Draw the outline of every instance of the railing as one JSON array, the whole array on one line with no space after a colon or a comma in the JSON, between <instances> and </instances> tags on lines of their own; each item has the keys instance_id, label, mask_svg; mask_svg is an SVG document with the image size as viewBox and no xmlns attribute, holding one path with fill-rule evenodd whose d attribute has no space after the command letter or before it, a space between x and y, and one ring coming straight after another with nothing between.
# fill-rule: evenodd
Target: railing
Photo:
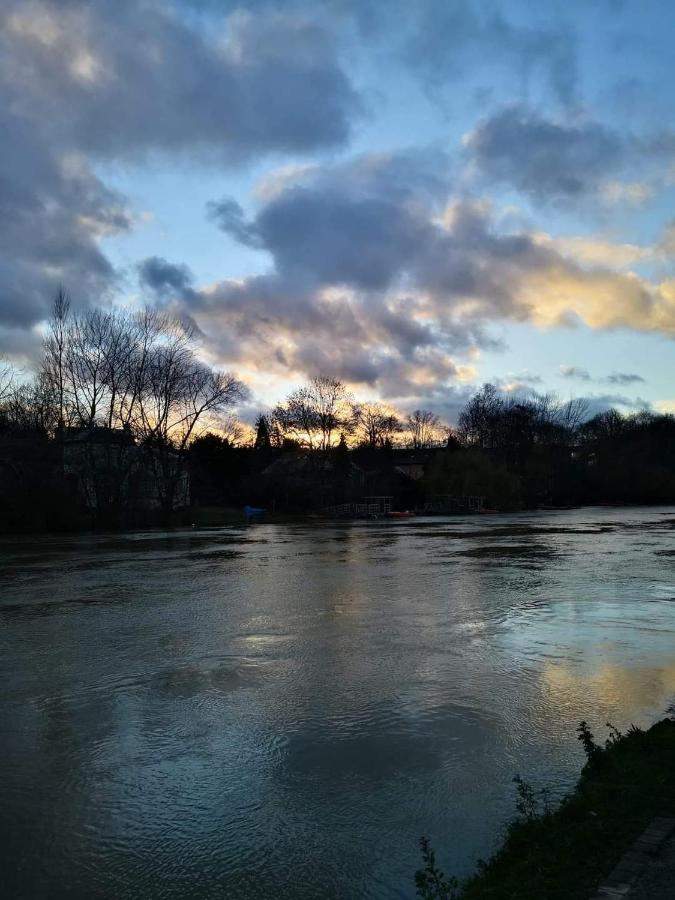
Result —
<instances>
[{"instance_id":1,"label":"railing","mask_svg":"<svg viewBox=\"0 0 675 900\"><path fill-rule=\"evenodd\" d=\"M360 502L346 503L324 507L321 511L326 515L338 517L366 517L373 518L388 514L392 508L392 498L387 497L374 502Z\"/></svg>"},{"instance_id":2,"label":"railing","mask_svg":"<svg viewBox=\"0 0 675 900\"><path fill-rule=\"evenodd\" d=\"M437 513L463 511L479 511L483 509L484 505L485 497L478 495L457 496L445 495L440 495L424 503L424 511L430 513Z\"/></svg>"}]
</instances>

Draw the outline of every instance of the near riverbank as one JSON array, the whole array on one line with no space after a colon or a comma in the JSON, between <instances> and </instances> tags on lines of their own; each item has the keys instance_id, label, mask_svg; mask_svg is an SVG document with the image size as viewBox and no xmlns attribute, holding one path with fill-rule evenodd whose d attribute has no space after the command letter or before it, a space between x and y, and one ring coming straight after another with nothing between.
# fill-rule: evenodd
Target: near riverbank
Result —
<instances>
[{"instance_id":1,"label":"near riverbank","mask_svg":"<svg viewBox=\"0 0 675 900\"><path fill-rule=\"evenodd\" d=\"M502 847L487 863L480 862L478 873L460 886L441 878L430 867L417 874L418 895L429 900L542 900L588 900L640 833L656 816L672 816L675 811L675 720L665 718L646 731L631 728L625 736L612 729L604 746L598 745L583 722L578 735L588 758L576 787L553 812L547 809L545 792L537 791L518 779L518 819L510 825Z\"/></svg>"}]
</instances>

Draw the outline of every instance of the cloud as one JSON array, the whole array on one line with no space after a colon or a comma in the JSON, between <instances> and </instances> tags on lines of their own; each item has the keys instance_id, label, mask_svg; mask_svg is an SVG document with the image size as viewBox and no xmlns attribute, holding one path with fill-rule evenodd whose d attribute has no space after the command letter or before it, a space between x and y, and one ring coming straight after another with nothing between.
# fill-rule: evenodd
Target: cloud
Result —
<instances>
[{"instance_id":1,"label":"cloud","mask_svg":"<svg viewBox=\"0 0 675 900\"><path fill-rule=\"evenodd\" d=\"M599 192L604 203L611 206L624 203L635 206L642 206L652 199L655 193L654 185L644 182L630 182L608 181L600 185Z\"/></svg>"},{"instance_id":2,"label":"cloud","mask_svg":"<svg viewBox=\"0 0 675 900\"><path fill-rule=\"evenodd\" d=\"M448 189L447 172L450 163L443 154L432 152L364 155L344 165L310 168L270 194L252 222L244 221L241 208L228 197L209 205L209 214L225 232L240 242L268 250L274 260L276 271L285 278L327 285L342 285L365 290L384 290L410 267L433 239L435 228L430 219L431 210L441 208Z\"/></svg>"},{"instance_id":3,"label":"cloud","mask_svg":"<svg viewBox=\"0 0 675 900\"><path fill-rule=\"evenodd\" d=\"M222 231L231 236L240 243L249 247L258 248L262 245L255 228L253 228L245 221L243 209L235 199L226 197L218 201L210 201L207 205L207 215Z\"/></svg>"},{"instance_id":4,"label":"cloud","mask_svg":"<svg viewBox=\"0 0 675 900\"><path fill-rule=\"evenodd\" d=\"M453 170L445 155L435 153L405 152L394 154L366 154L341 163L303 167L267 181L275 186L257 192L258 208L249 218L228 197L209 205L209 215L228 238L268 253L269 270L240 280L225 280L198 289L181 268L166 275L165 265L144 265L142 272L150 271L153 290L164 292L198 322L211 342L213 353L233 364L299 376L324 372L374 388L387 399L426 398L440 386L447 387L473 377L472 354L497 345L489 330L494 321L530 322L540 327L632 328L675 334L675 287L668 282L660 284L604 266L585 267L544 234L501 230L492 208L485 201L453 200ZM562 374L584 378L579 367L567 367ZM525 385L523 373L508 382Z\"/></svg>"},{"instance_id":5,"label":"cloud","mask_svg":"<svg viewBox=\"0 0 675 900\"><path fill-rule=\"evenodd\" d=\"M667 224L659 241L656 250L663 256L669 258L675 256L675 219Z\"/></svg>"},{"instance_id":6,"label":"cloud","mask_svg":"<svg viewBox=\"0 0 675 900\"><path fill-rule=\"evenodd\" d=\"M633 373L615 372L607 376L597 379L593 379L587 369L572 365L561 365L560 368L561 375L566 378L575 379L586 382L594 380L608 384L624 386L639 383L644 383L645 379L641 376Z\"/></svg>"},{"instance_id":7,"label":"cloud","mask_svg":"<svg viewBox=\"0 0 675 900\"><path fill-rule=\"evenodd\" d=\"M568 124L547 119L522 106L512 106L482 120L465 138L465 147L471 163L481 175L493 182L513 187L540 199L568 199L581 197L598 190L609 172L616 171L623 163L625 152L624 141L616 132L595 122Z\"/></svg>"},{"instance_id":8,"label":"cloud","mask_svg":"<svg viewBox=\"0 0 675 900\"><path fill-rule=\"evenodd\" d=\"M493 383L506 395L530 396L537 396L537 390L536 386L542 384L543 380L541 376L527 372L527 370L518 373L510 373L505 376L493 379Z\"/></svg>"},{"instance_id":9,"label":"cloud","mask_svg":"<svg viewBox=\"0 0 675 900\"><path fill-rule=\"evenodd\" d=\"M339 64L333 38L316 20L274 12L254 15L238 9L208 32L191 26L171 4L122 1L112 6L103 0L60 4L32 0L6 5L2 17L7 62L3 66L3 88L12 92L15 105L59 140L102 158L117 159L152 150L209 149L218 156L239 157L255 152L308 150L339 145L349 137L352 117L359 111L359 98Z\"/></svg>"},{"instance_id":10,"label":"cloud","mask_svg":"<svg viewBox=\"0 0 675 900\"><path fill-rule=\"evenodd\" d=\"M477 76L492 85L497 77L507 83L511 94L515 91L526 93L535 80L547 88L555 99L567 104L575 98L577 75L577 41L574 31L548 8L538 23L536 13L530 8L525 23L504 4L477 4L468 0L427 0L423 3L411 3L407 0L387 0L386 5L379 0L326 0L312 7L331 29L363 43L378 63L393 64L400 69L401 62L428 87L435 89ZM278 0L247 0L247 9L265 10L278 6ZM307 11L309 0L285 0L283 7L298 12ZM216 7L226 5L217 0L191 0L201 11L205 5Z\"/></svg>"},{"instance_id":11,"label":"cloud","mask_svg":"<svg viewBox=\"0 0 675 900\"><path fill-rule=\"evenodd\" d=\"M650 247L627 243L616 243L597 237L561 237L551 238L548 234L537 235L535 239L544 245L552 248L564 256L568 257L584 266L597 266L618 269L628 268L636 264L653 262L657 254L663 255L661 248Z\"/></svg>"},{"instance_id":12,"label":"cloud","mask_svg":"<svg viewBox=\"0 0 675 900\"><path fill-rule=\"evenodd\" d=\"M349 138L353 119L360 114L360 99L341 66L333 37L318 21L273 10L254 16L242 11L231 13L207 31L183 15L179 6L161 2L54 0L7 0L0 11L0 130L3 135L0 175L0 324L31 326L45 316L58 284L66 285L76 304L105 301L117 286L117 275L101 247L101 238L130 230L135 222L128 200L107 186L96 170L100 162L143 162L160 155L227 164L271 153L304 152L339 146Z\"/></svg>"},{"instance_id":13,"label":"cloud","mask_svg":"<svg viewBox=\"0 0 675 900\"><path fill-rule=\"evenodd\" d=\"M31 125L6 110L0 113L0 124L7 138L1 149L2 167L0 179L0 324L28 328L46 315L58 285L66 285L76 304L86 295L104 302L115 282L115 271L98 244L101 237L131 229L133 217L122 196L109 188L95 175L85 159L75 153L57 153L35 140Z\"/></svg>"},{"instance_id":14,"label":"cloud","mask_svg":"<svg viewBox=\"0 0 675 900\"><path fill-rule=\"evenodd\" d=\"M534 75L548 84L556 98L566 104L572 101L576 93L577 65L576 39L571 29L559 23L552 24L552 16L547 17L548 25L536 25L531 15L526 26L510 20L506 11L487 4L477 4L464 0L452 3L436 2L408 6L416 11L406 43L406 59L433 86L438 86L468 71L488 71L493 77L496 69L501 79L511 78L523 92Z\"/></svg>"},{"instance_id":15,"label":"cloud","mask_svg":"<svg viewBox=\"0 0 675 900\"><path fill-rule=\"evenodd\" d=\"M142 284L158 294L162 295L168 292L172 295L176 294L184 298L190 297L193 292L192 285L194 281L194 276L188 267L184 264L178 265L172 264L160 257L149 257L142 261L138 267L139 277Z\"/></svg>"},{"instance_id":16,"label":"cloud","mask_svg":"<svg viewBox=\"0 0 675 900\"><path fill-rule=\"evenodd\" d=\"M611 374L604 379L607 383L617 385L626 385L638 383L644 383L645 379L641 376L637 374L631 373L616 372Z\"/></svg>"},{"instance_id":17,"label":"cloud","mask_svg":"<svg viewBox=\"0 0 675 900\"><path fill-rule=\"evenodd\" d=\"M648 401L639 397L634 399L621 394L589 394L578 399L585 404L586 411L584 419L589 420L595 416L621 406L625 412L653 412L652 404Z\"/></svg>"},{"instance_id":18,"label":"cloud","mask_svg":"<svg viewBox=\"0 0 675 900\"><path fill-rule=\"evenodd\" d=\"M591 200L603 206L642 206L652 199L658 187L662 187L675 152L675 137L669 132L638 138L628 132L621 132L590 118L553 118L522 105L511 105L483 118L464 138L465 154L470 172L482 182L518 190L540 203L579 204ZM644 174L644 180L621 180L627 172Z\"/></svg>"},{"instance_id":19,"label":"cloud","mask_svg":"<svg viewBox=\"0 0 675 900\"><path fill-rule=\"evenodd\" d=\"M555 237L508 219L467 190L477 185L507 185L545 202L643 203L655 187L648 166L672 157L674 140L668 132L640 141L590 119L572 118L569 103L576 91L576 40L571 30L544 15L519 24L511 12L467 2L411 4L393 0L384 13L381 3L332 0L318 8L304 1L270 2L194 4L191 10L182 0L6 0L0 12L0 127L5 138L0 151L0 336L35 333L57 286L64 283L76 303L106 303L124 284L105 253L105 238L133 230L137 220L131 201L111 188L106 173L156 164L250 166L246 177L259 177L261 161L271 160L276 170L262 177L250 208L241 197L215 197L207 213L226 239L255 250L266 268L245 278L203 285L187 265L155 255L139 263L136 271L145 296L200 326L206 352L257 371L303 374L330 371L394 397L431 397L472 377L476 353L499 346L490 326L512 320L542 327L632 328L675 336L675 280L656 281L625 269L665 259L673 242L668 229L654 249L592 237ZM373 153L342 159L326 152L344 149L364 109L361 89L385 56L386 91L411 90L397 71L402 47L410 65L435 87L462 79L470 97L477 69L506 82L511 97L514 76L525 93L533 75L562 101L567 112L548 117L519 105L487 115L468 136L465 151L477 179L468 183L457 159L436 149ZM375 35L386 53L364 59L364 35ZM346 59L358 73L359 90L346 72ZM627 172L642 152L646 167Z\"/></svg>"},{"instance_id":20,"label":"cloud","mask_svg":"<svg viewBox=\"0 0 675 900\"><path fill-rule=\"evenodd\" d=\"M572 365L561 365L560 368L561 375L566 378L578 379L584 381L588 381L592 379L587 369Z\"/></svg>"},{"instance_id":21,"label":"cloud","mask_svg":"<svg viewBox=\"0 0 675 900\"><path fill-rule=\"evenodd\" d=\"M351 383L374 387L385 397L417 397L432 385L457 380L474 371L455 362L442 339L398 309L396 303L376 302L352 293L328 289L304 291L274 275L253 277L242 282L222 282L203 289L194 296L172 294L173 310L179 313L185 310L196 319L215 357L254 373L265 372L272 376L335 374ZM474 343L478 338L465 332L459 340L464 343Z\"/></svg>"}]
</instances>

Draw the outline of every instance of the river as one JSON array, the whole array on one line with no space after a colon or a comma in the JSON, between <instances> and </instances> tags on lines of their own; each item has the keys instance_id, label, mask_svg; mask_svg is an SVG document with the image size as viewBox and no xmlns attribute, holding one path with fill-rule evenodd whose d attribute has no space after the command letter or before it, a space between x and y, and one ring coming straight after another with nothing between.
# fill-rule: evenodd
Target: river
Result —
<instances>
[{"instance_id":1,"label":"river","mask_svg":"<svg viewBox=\"0 0 675 900\"><path fill-rule=\"evenodd\" d=\"M604 723L647 725L663 715L675 697L675 507L580 510L398 521L249 526L115 535L0 538L0 721L2 764L0 873L3 895L14 900L173 900L191 898L303 900L413 897L419 835L428 835L445 870L463 876L494 849L515 806L514 774L558 795L574 783L584 759L574 731L582 717L604 738Z\"/></svg>"}]
</instances>

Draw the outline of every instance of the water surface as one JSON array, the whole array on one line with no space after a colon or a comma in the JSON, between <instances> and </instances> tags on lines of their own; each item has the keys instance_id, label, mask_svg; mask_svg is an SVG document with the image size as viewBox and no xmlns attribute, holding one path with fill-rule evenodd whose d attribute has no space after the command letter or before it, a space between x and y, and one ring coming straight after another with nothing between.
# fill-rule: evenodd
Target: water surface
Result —
<instances>
[{"instance_id":1,"label":"water surface","mask_svg":"<svg viewBox=\"0 0 675 900\"><path fill-rule=\"evenodd\" d=\"M6 897L141 900L189 898L340 898L412 898L419 835L429 835L446 870L463 875L492 850L514 808L513 774L561 792L575 781L583 760L574 732L585 717L603 734L603 723L647 725L662 715L675 696L675 508L587 509L547 513L307 525L257 525L222 529L0 540L0 730L2 757L0 877Z\"/></svg>"}]
</instances>

